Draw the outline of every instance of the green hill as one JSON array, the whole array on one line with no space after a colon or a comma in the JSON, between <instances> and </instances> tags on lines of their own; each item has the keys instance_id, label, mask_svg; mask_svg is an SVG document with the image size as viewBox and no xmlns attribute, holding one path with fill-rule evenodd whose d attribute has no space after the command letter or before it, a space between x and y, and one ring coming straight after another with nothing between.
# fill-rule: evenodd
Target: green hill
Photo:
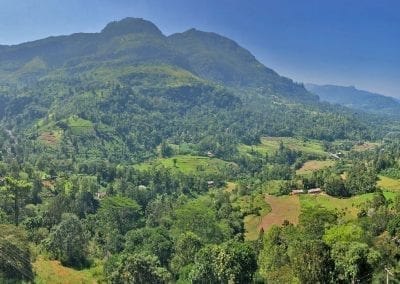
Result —
<instances>
[{"instance_id":1,"label":"green hill","mask_svg":"<svg viewBox=\"0 0 400 284\"><path fill-rule=\"evenodd\" d=\"M156 155L156 148L163 142L177 144L188 143L195 146L195 154L203 155L208 151L213 151L220 157L228 158L237 153L237 146L241 143L252 145L259 144L261 136L295 136L326 140L376 138L383 129L372 128L377 122L356 115L346 109L319 103L317 97L306 91L304 87L264 66L249 52L233 41L220 35L192 30L167 37L152 23L143 19L127 18L109 24L99 33L85 33L53 37L14 46L5 46L0 49L0 89L0 117L4 128L12 129L24 144L26 154L34 151L58 151L60 158L81 157L101 157L116 161L120 160L141 161ZM91 127L78 127L71 123L71 117L78 122L84 121Z\"/></svg>"}]
</instances>

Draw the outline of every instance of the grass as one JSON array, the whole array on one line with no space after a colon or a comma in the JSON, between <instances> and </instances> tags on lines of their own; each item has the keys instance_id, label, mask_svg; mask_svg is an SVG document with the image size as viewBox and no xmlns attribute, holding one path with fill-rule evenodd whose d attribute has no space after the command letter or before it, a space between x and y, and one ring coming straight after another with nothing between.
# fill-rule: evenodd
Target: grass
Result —
<instances>
[{"instance_id":1,"label":"grass","mask_svg":"<svg viewBox=\"0 0 400 284\"><path fill-rule=\"evenodd\" d=\"M272 194L276 194L279 192L280 186L286 181L282 180L271 180L266 182L265 182L262 187L262 189L264 193Z\"/></svg>"},{"instance_id":2,"label":"grass","mask_svg":"<svg viewBox=\"0 0 400 284\"><path fill-rule=\"evenodd\" d=\"M71 131L74 135L78 135L91 134L94 132L93 125L94 124L90 121L80 118L76 116L75 116L68 118L67 123L67 124L71 130Z\"/></svg>"},{"instance_id":3,"label":"grass","mask_svg":"<svg viewBox=\"0 0 400 284\"><path fill-rule=\"evenodd\" d=\"M302 152L307 154L311 154L323 157L327 156L327 154L323 148L322 142L315 140L306 140L304 141L296 138L290 137L263 137L261 140L261 144L257 145L243 145L243 144L239 146L239 151L243 153L248 153L252 151L256 151L262 153L262 154L271 153L275 152L279 147L280 142L281 142L290 149Z\"/></svg>"},{"instance_id":4,"label":"grass","mask_svg":"<svg viewBox=\"0 0 400 284\"><path fill-rule=\"evenodd\" d=\"M134 166L138 169L142 170L146 170L154 166L162 166L188 174L198 172L213 173L218 172L222 170L227 167L237 167L236 164L226 162L217 158L211 158L199 156L183 155L179 155L169 158L161 158L153 160ZM176 164L173 163L176 158Z\"/></svg>"},{"instance_id":5,"label":"grass","mask_svg":"<svg viewBox=\"0 0 400 284\"><path fill-rule=\"evenodd\" d=\"M316 170L317 170L329 167L329 166L333 166L335 163L334 161L330 160L321 161L317 160L312 160L305 162L301 168L296 171L296 174L301 175L303 175L311 173Z\"/></svg>"},{"instance_id":6,"label":"grass","mask_svg":"<svg viewBox=\"0 0 400 284\"><path fill-rule=\"evenodd\" d=\"M260 216L253 214L245 216L244 221L246 231L245 236L247 240L254 240L258 238L259 231L261 227L266 231L273 225L281 225L286 220L297 225L299 216L301 212L301 208L310 207L321 206L339 213L342 213L345 220L351 220L357 218L357 214L361 205L373 197L373 193L369 193L367 194L359 195L348 198L338 198L322 194L314 195L308 194L293 196L277 196L267 195L264 201L265 203L269 204L271 209ZM392 201L396 193L388 191L384 191L384 196L388 199Z\"/></svg>"},{"instance_id":7,"label":"grass","mask_svg":"<svg viewBox=\"0 0 400 284\"><path fill-rule=\"evenodd\" d=\"M399 192L400 192L400 179L395 179L380 175L377 183L379 187L386 191Z\"/></svg>"},{"instance_id":8,"label":"grass","mask_svg":"<svg viewBox=\"0 0 400 284\"><path fill-rule=\"evenodd\" d=\"M261 222L262 218L262 216L260 216L253 214L251 214L244 217L245 238L247 240L255 240L258 238L259 234L259 226Z\"/></svg>"},{"instance_id":9,"label":"grass","mask_svg":"<svg viewBox=\"0 0 400 284\"><path fill-rule=\"evenodd\" d=\"M258 238L259 230L259 226L262 220L262 216L267 215L271 210L270 206L266 201L265 203L265 198L263 193L258 193L252 196L246 195L238 198L235 203L236 206L239 206L240 210L244 215L245 238L249 240L254 240Z\"/></svg>"},{"instance_id":10,"label":"grass","mask_svg":"<svg viewBox=\"0 0 400 284\"><path fill-rule=\"evenodd\" d=\"M102 267L95 267L91 269L80 270L80 271L70 268L62 266L59 261L51 260L46 260L40 255L34 263L33 262L33 267L36 275L35 279L35 283L40 284L91 284L101 282L95 277L100 275L98 271Z\"/></svg>"},{"instance_id":11,"label":"grass","mask_svg":"<svg viewBox=\"0 0 400 284\"><path fill-rule=\"evenodd\" d=\"M350 220L356 218L359 211L359 207L365 202L369 200L373 197L373 193L366 193L368 194L359 195L348 198L338 198L334 197L324 194L312 195L308 194L300 195L299 196L301 207L305 207L322 206L328 209L333 210L344 213L344 219ZM394 199L394 193L385 191L384 194L387 199Z\"/></svg>"}]
</instances>

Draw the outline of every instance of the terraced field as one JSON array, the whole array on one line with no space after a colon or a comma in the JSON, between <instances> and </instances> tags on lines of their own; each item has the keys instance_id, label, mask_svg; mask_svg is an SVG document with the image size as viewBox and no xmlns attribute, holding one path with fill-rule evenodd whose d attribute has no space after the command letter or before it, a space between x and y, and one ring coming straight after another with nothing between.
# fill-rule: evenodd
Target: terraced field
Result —
<instances>
[{"instance_id":1,"label":"terraced field","mask_svg":"<svg viewBox=\"0 0 400 284\"><path fill-rule=\"evenodd\" d=\"M383 190L395 192L400 192L400 179L395 179L380 175L377 183L379 187L381 187Z\"/></svg>"}]
</instances>

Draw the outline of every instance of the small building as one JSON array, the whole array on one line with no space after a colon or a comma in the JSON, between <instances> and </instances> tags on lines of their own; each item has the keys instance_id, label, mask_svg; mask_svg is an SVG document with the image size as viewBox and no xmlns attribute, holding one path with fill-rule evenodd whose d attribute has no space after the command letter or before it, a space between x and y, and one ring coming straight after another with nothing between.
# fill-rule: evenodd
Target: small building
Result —
<instances>
[{"instance_id":1,"label":"small building","mask_svg":"<svg viewBox=\"0 0 400 284\"><path fill-rule=\"evenodd\" d=\"M147 190L147 187L144 185L140 185L139 184L138 189L142 191Z\"/></svg>"},{"instance_id":2,"label":"small building","mask_svg":"<svg viewBox=\"0 0 400 284\"><path fill-rule=\"evenodd\" d=\"M209 188L212 187L214 187L215 184L214 181L207 181L207 184Z\"/></svg>"},{"instance_id":3,"label":"small building","mask_svg":"<svg viewBox=\"0 0 400 284\"><path fill-rule=\"evenodd\" d=\"M297 190L292 190L290 194L291 195L295 195L304 194L305 193L304 190L295 189Z\"/></svg>"},{"instance_id":4,"label":"small building","mask_svg":"<svg viewBox=\"0 0 400 284\"><path fill-rule=\"evenodd\" d=\"M309 189L308 192L308 194L318 194L322 192L321 188L312 188L314 189Z\"/></svg>"},{"instance_id":5,"label":"small building","mask_svg":"<svg viewBox=\"0 0 400 284\"><path fill-rule=\"evenodd\" d=\"M207 154L208 157L211 158L215 157L215 156L212 152L208 151Z\"/></svg>"},{"instance_id":6,"label":"small building","mask_svg":"<svg viewBox=\"0 0 400 284\"><path fill-rule=\"evenodd\" d=\"M107 196L107 193L105 192L97 192L95 198L95 199L100 200Z\"/></svg>"}]
</instances>

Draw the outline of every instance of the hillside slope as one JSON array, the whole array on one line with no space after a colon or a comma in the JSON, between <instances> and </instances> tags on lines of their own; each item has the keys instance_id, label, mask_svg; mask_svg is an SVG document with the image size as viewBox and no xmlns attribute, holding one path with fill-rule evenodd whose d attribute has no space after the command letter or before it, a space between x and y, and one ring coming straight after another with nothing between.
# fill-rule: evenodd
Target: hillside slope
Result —
<instances>
[{"instance_id":1,"label":"hillside slope","mask_svg":"<svg viewBox=\"0 0 400 284\"><path fill-rule=\"evenodd\" d=\"M353 86L348 87L332 85L325 85L305 84L306 88L311 92L319 96L321 100L335 104L339 104L354 109L364 111L370 113L388 115L400 117L400 103L397 99L366 91L357 89Z\"/></svg>"},{"instance_id":2,"label":"hillside slope","mask_svg":"<svg viewBox=\"0 0 400 284\"><path fill-rule=\"evenodd\" d=\"M28 154L52 152L65 159L78 156L84 159L92 156L117 161L123 160L138 161L154 156L159 145L166 142L179 145L186 143L201 155L211 150L219 156L228 158L235 154L238 143L257 144L262 136L298 136L308 138L329 140L340 139L370 139L379 135L376 129L371 127L377 122L359 117L346 109L319 103L318 97L307 92L303 86L279 75L256 60L252 54L229 39L215 34L192 30L167 37L152 23L142 19L129 18L108 24L100 33L54 37L0 49L0 115L2 126L23 141L19 147L11 148L8 134L4 136L5 145L10 151Z\"/></svg>"}]
</instances>

